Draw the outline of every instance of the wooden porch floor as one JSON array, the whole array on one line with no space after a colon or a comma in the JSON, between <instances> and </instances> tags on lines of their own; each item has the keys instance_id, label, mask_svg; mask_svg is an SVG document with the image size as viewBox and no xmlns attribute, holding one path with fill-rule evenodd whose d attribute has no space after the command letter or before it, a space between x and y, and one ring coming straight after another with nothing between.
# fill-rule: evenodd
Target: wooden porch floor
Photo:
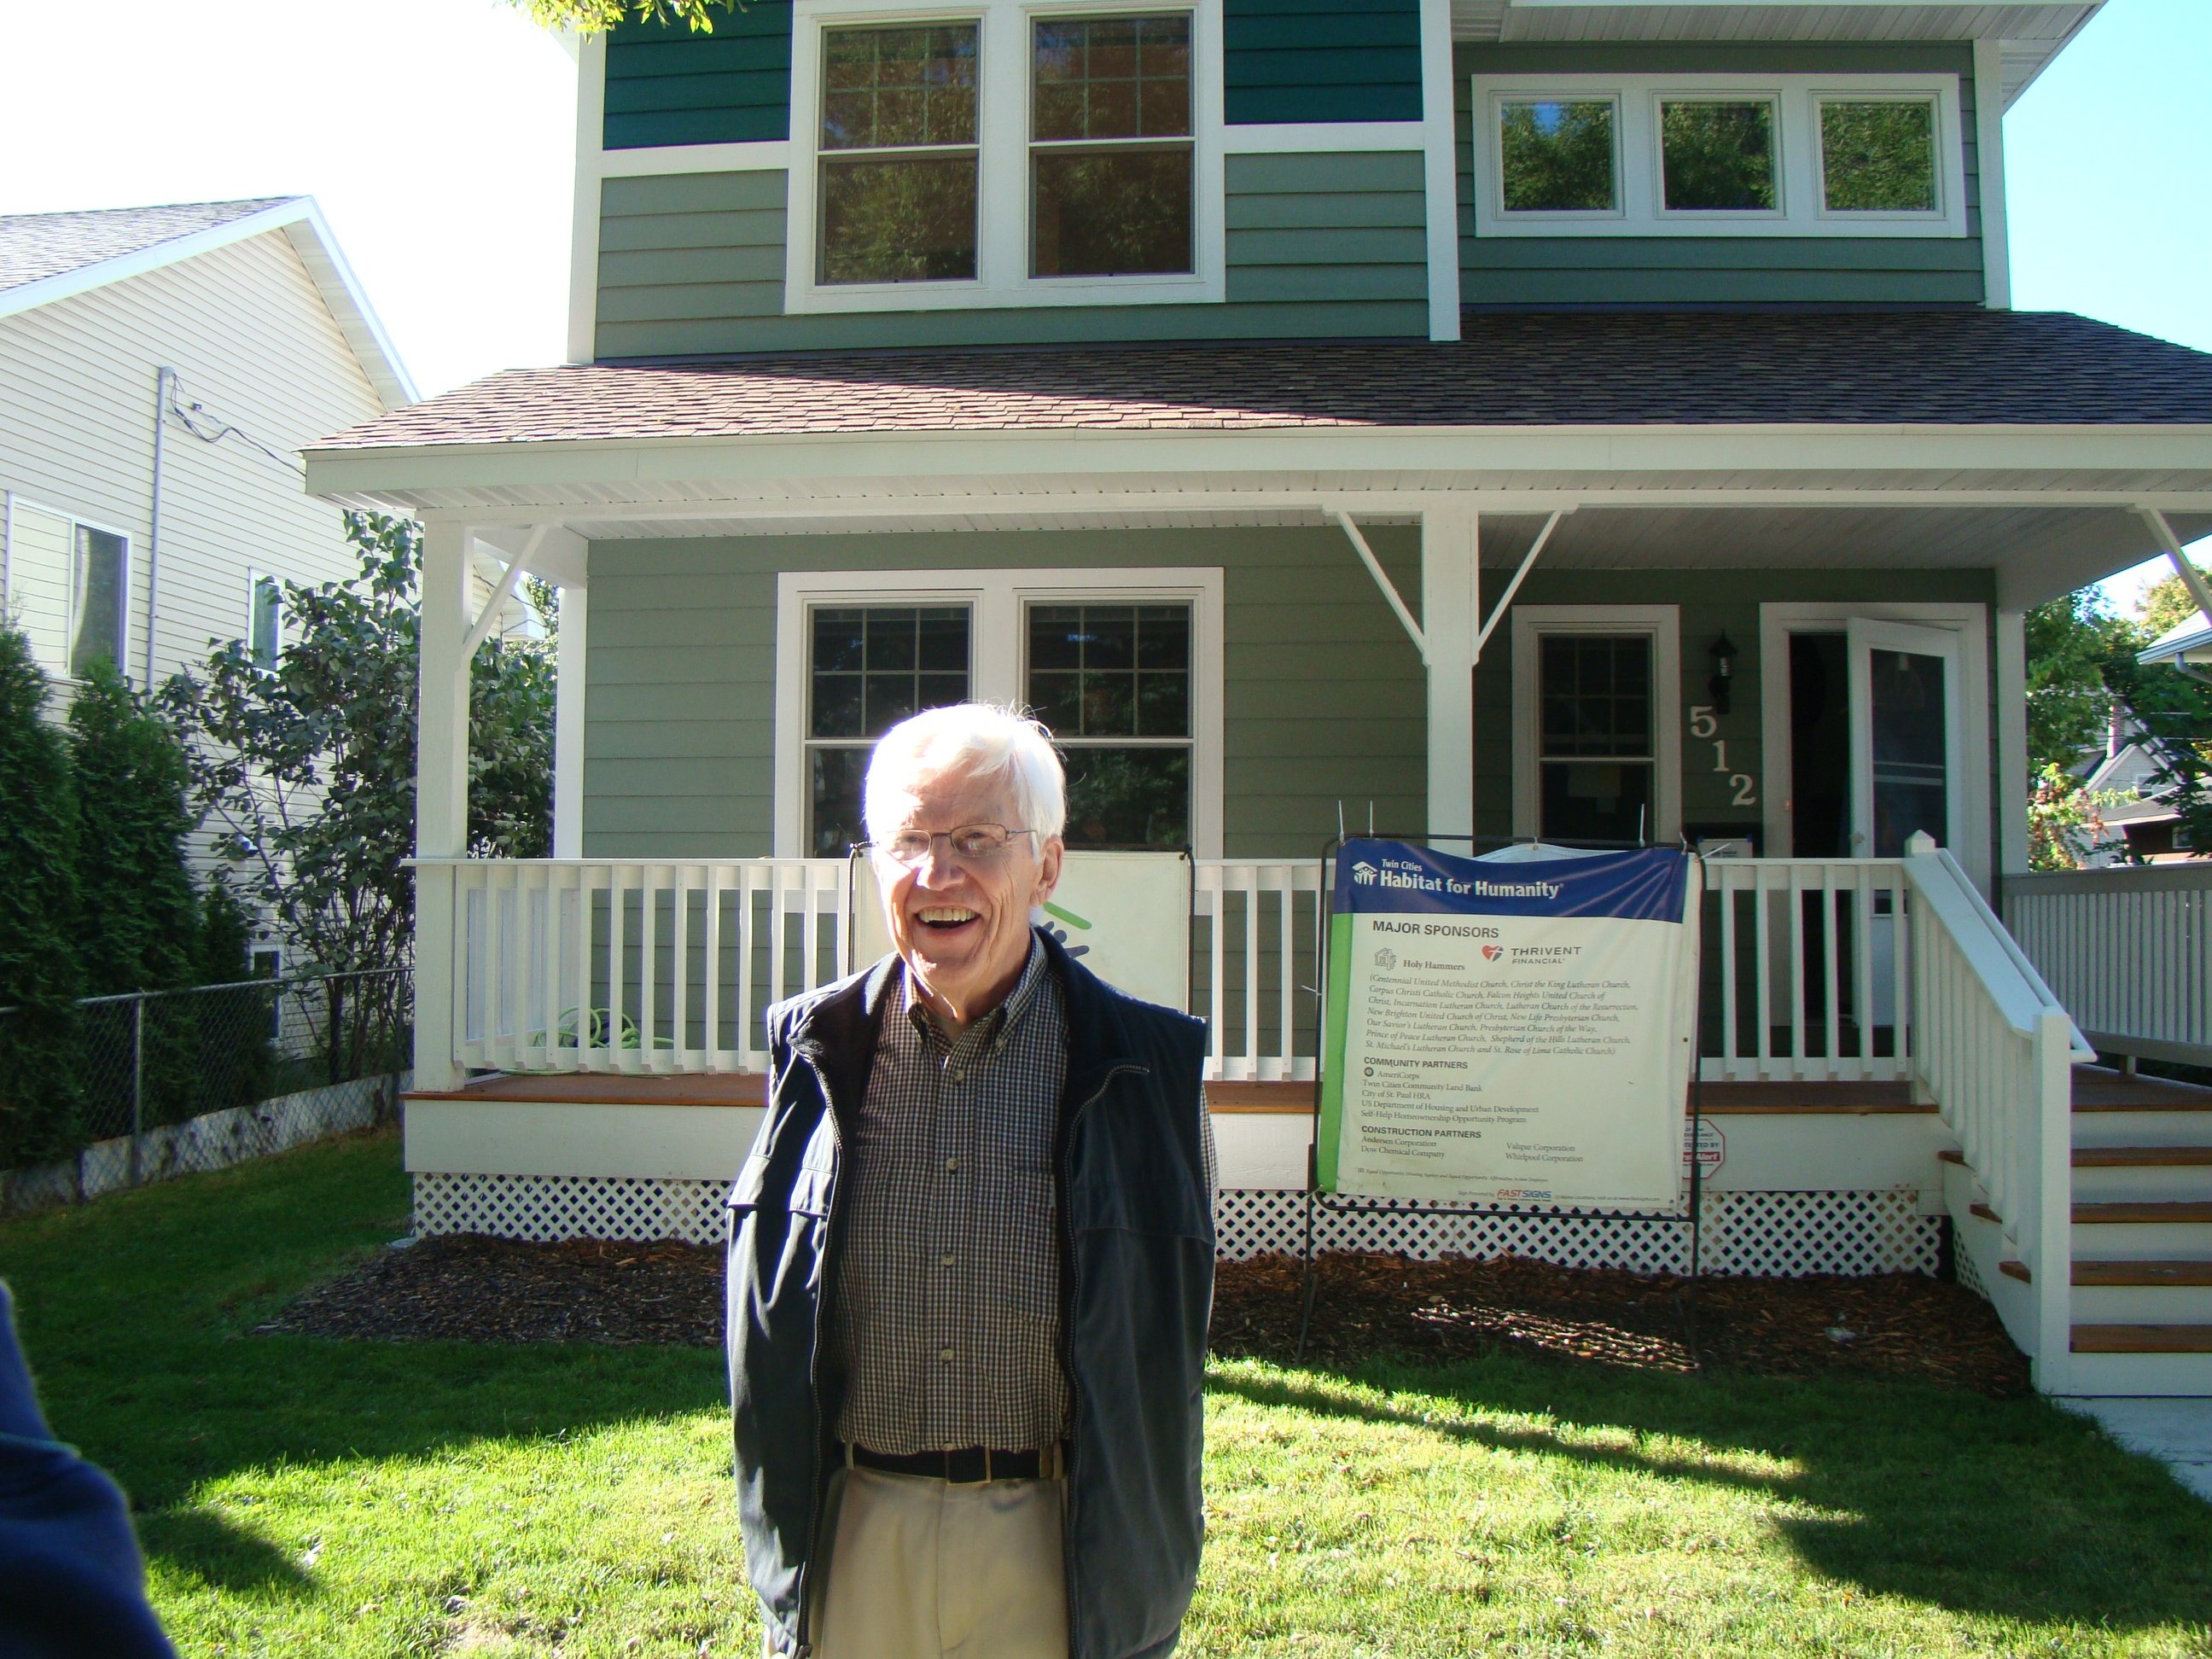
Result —
<instances>
[{"instance_id":1,"label":"wooden porch floor","mask_svg":"<svg viewBox=\"0 0 2212 1659\"><path fill-rule=\"evenodd\" d=\"M406 1099L450 1101L477 1100L611 1105L760 1106L764 1103L765 1077L758 1073L657 1076L594 1073L493 1074L478 1078L456 1091L411 1091ZM1710 1115L1800 1114L1875 1115L1934 1113L1935 1106L1913 1103L1903 1082L1707 1082L1702 1088L1702 1110ZM2084 1066L2074 1072L2074 1109L2081 1112L2212 1109L2212 1089ZM1214 1082L1206 1090L1214 1113L1309 1114L1313 1109L1314 1085L1307 1082Z\"/></svg>"}]
</instances>

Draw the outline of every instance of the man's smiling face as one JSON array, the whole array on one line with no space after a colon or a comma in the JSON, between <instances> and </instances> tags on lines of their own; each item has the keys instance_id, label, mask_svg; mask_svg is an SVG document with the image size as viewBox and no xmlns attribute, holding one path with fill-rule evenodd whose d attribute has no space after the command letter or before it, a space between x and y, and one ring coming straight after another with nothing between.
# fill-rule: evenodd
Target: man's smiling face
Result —
<instances>
[{"instance_id":1,"label":"man's smiling face","mask_svg":"<svg viewBox=\"0 0 2212 1659\"><path fill-rule=\"evenodd\" d=\"M970 861L954 854L941 834L921 860L905 866L880 853L874 855L893 943L915 978L917 991L940 1020L957 1030L990 1012L1010 993L1026 961L1030 942L1030 912L1049 898L1060 874L1061 842L1017 833L994 857ZM891 809L880 833L886 841L902 831L945 832L977 823L998 823L1015 831L1025 829L1004 776L980 780L964 771L922 775L886 804Z\"/></svg>"}]
</instances>

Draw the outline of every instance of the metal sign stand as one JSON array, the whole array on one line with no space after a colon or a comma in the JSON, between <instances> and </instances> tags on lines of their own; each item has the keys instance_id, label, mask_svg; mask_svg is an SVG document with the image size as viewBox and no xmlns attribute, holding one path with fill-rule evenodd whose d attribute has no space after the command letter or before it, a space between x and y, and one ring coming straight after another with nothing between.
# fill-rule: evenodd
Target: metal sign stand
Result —
<instances>
[{"instance_id":1,"label":"metal sign stand","mask_svg":"<svg viewBox=\"0 0 2212 1659\"><path fill-rule=\"evenodd\" d=\"M1334 1214L1381 1214L1479 1218L1499 1217L1686 1226L1689 1233L1689 1270L1686 1285L1675 1292L1692 1364L1698 1366L1696 1290L1702 1271L1702 1063L1705 972L1701 951L1692 1012L1692 1060L1688 1089L1690 1168L1687 1212L1571 1209L1534 1210L1519 1206L1458 1206L1414 1200L1348 1200L1318 1188L1318 1145L1328 1054L1317 1054L1301 1244L1301 1310L1293 1359L1303 1359L1317 1292L1317 1260L1313 1239L1316 1209ZM1333 890L1328 866L1346 838L1340 834L1325 844L1320 857L1321 913L1316 955L1322 1014L1318 1025L1320 1046L1326 1045ZM1371 830L1362 838L1421 842L1451 842L1500 848L1520 843L1520 839L1453 835L1383 835ZM1547 842L1577 851L1640 850L1646 843L1583 841ZM1691 849L1691 863L1698 873L1693 902L1695 925L1703 929L1704 859Z\"/></svg>"}]
</instances>

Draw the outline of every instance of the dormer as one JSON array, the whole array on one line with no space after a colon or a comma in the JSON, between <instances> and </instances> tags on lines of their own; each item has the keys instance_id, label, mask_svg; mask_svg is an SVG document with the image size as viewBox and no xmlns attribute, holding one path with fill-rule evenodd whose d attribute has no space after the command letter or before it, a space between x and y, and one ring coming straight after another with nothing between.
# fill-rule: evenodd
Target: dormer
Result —
<instances>
[{"instance_id":1,"label":"dormer","mask_svg":"<svg viewBox=\"0 0 2212 1659\"><path fill-rule=\"evenodd\" d=\"M2099 3L1826 3L1794 0L1660 5L1590 0L750 0L707 33L632 23L587 43L580 64L572 360L848 347L1250 337L1457 337L1462 308L1978 307L2006 305L2000 114Z\"/></svg>"}]
</instances>

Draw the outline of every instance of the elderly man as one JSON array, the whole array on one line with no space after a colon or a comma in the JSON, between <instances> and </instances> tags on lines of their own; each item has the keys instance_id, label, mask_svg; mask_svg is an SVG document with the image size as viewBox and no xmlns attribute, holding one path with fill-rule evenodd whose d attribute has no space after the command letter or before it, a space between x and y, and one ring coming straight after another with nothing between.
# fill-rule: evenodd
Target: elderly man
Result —
<instances>
[{"instance_id":1,"label":"elderly man","mask_svg":"<svg viewBox=\"0 0 2212 1659\"><path fill-rule=\"evenodd\" d=\"M728 1351L742 1527L771 1652L830 1659L1130 1659L1173 1650L1200 1555L1201 1367L1213 1279L1212 1147L1201 1096L1203 1026L1107 987L1032 922L1061 869L1065 775L1042 726L1002 709L965 704L916 715L879 740L866 781L865 816L896 952L862 974L771 1009L769 1113L729 1202Z\"/></svg>"}]
</instances>

